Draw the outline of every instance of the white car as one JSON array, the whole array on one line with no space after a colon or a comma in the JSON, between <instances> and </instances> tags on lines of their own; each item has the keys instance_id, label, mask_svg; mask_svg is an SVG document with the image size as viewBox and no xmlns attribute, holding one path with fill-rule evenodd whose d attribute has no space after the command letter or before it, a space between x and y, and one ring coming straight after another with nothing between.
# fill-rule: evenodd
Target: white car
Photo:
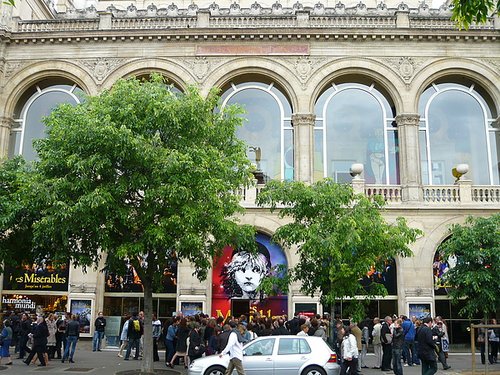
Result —
<instances>
[{"instance_id":1,"label":"white car","mask_svg":"<svg viewBox=\"0 0 500 375\"><path fill-rule=\"evenodd\" d=\"M338 375L340 371L335 352L319 337L309 336L297 336L287 335L285 336L271 336L259 337L245 345L243 349L244 356L243 361L243 366L247 375ZM229 356L225 355L221 359L218 354L194 360L189 367L188 375L224 375L229 362Z\"/></svg>"}]
</instances>

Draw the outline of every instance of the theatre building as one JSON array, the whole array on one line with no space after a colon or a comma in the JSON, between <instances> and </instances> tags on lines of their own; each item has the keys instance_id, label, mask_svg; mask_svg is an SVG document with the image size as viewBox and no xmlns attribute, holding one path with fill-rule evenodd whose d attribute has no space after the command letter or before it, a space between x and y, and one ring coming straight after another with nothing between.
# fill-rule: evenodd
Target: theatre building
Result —
<instances>
[{"instance_id":1,"label":"theatre building","mask_svg":"<svg viewBox=\"0 0 500 375\"><path fill-rule=\"evenodd\" d=\"M283 223L276 215L255 205L256 192L270 179L314 182L326 177L353 187L369 196L382 195L388 203L384 215L389 223L399 216L406 217L410 226L422 230L423 236L411 245L414 256L402 259L397 258L364 279L362 283L383 282L390 295L372 300L366 313L371 317L389 314L440 315L448 320L451 343L466 343L468 320L458 314L459 307L451 305L442 277L454 262L440 257L439 246L447 238L450 225L464 222L467 216L489 216L500 211L500 18L494 17L467 30L456 30L448 5L411 0L236 0L166 1L16 0L16 7L1 4L0 37L0 157L11 157L21 154L30 161L36 158L31 141L46 136L42 120L59 103L79 104L83 94L95 95L110 87L120 78L160 73L180 92L190 85L198 85L205 94L213 87L221 88L221 106L239 102L245 107L247 120L237 135L249 144L248 156L259 170L257 187L245 190L240 201L245 210L240 221L256 226L259 254L252 269L253 277L242 281L240 274L250 260L226 247L221 258L216 260L206 282L194 280L190 263L174 262L164 267L162 288L154 296L154 309L162 319L180 311L189 314L204 312L214 316L258 311L271 316L301 311L322 313L326 308L319 303L319 297L303 296L297 283L278 296L267 297L254 290L271 266L293 267L297 260L294 249L281 248L269 241L272 235ZM72 311L81 315L82 331L92 335L92 322L100 309L115 322L128 313L143 308L142 286L131 264L121 274L75 269L70 265L53 268L50 261L4 272L1 290L2 311ZM462 175L457 179L451 172L456 166ZM345 305L337 305L336 312L342 316Z\"/></svg>"}]
</instances>

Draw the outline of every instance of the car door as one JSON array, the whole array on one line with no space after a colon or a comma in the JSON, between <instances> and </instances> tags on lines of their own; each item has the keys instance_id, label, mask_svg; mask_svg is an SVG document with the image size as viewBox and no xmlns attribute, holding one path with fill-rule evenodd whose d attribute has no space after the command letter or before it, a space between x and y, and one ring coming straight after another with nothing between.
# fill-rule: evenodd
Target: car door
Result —
<instances>
[{"instance_id":1,"label":"car door","mask_svg":"<svg viewBox=\"0 0 500 375\"><path fill-rule=\"evenodd\" d=\"M273 354L276 338L261 338L253 341L244 348L243 366L247 375L273 375L273 366L274 368Z\"/></svg>"},{"instance_id":2,"label":"car door","mask_svg":"<svg viewBox=\"0 0 500 375\"><path fill-rule=\"evenodd\" d=\"M299 337L280 337L278 347L277 353L274 358L274 375L296 375L304 363L309 360L311 354L311 350L305 338L301 338Z\"/></svg>"}]
</instances>

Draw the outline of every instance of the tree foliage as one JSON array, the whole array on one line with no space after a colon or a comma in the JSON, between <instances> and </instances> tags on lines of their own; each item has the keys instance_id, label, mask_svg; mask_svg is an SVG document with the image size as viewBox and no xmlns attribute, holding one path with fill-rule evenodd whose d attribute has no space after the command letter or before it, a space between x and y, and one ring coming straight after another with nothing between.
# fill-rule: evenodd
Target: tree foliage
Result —
<instances>
[{"instance_id":1,"label":"tree foliage","mask_svg":"<svg viewBox=\"0 0 500 375\"><path fill-rule=\"evenodd\" d=\"M380 284L375 284L370 288L363 287L359 282L374 266L379 270L383 269L385 262L397 256L409 256L413 254L407 245L416 240L419 231L408 227L403 218L397 218L393 224L387 224L381 214L384 202L380 197L370 200L366 196L355 194L350 186L338 184L328 179L309 185L299 182L269 182L259 195L258 200L260 205L269 205L272 211L277 210L281 218L291 218L291 222L279 228L273 236L275 241L286 247L297 246L298 262L294 268L289 270L285 283L299 281L303 292L310 295L319 292L323 303L332 304L342 299L363 295L371 296L387 294L385 288ZM361 318L362 312L360 302L353 301L351 314L356 318Z\"/></svg>"},{"instance_id":2,"label":"tree foliage","mask_svg":"<svg viewBox=\"0 0 500 375\"><path fill-rule=\"evenodd\" d=\"M192 263L196 277L204 279L213 259L225 245L251 247L254 242L254 228L238 225L232 216L240 210L239 199L234 192L252 181L251 165L246 156L246 145L234 135L241 122L240 109L231 106L217 111L219 97L214 90L204 99L193 86L183 94L175 94L159 76L152 76L151 81L119 80L113 88L76 106L62 105L46 119L48 138L35 142L39 158L24 184L22 174L16 174L11 162L5 163L0 173L7 173L12 191L5 191L3 199L19 198L19 207L11 203L8 210L0 212L2 227L0 249L3 260L17 250L15 242L25 241L23 249L31 249L29 257L53 259L57 261L71 260L74 266L97 266L103 254L107 254L108 267L129 259L140 276L145 292L145 329L148 348L143 365L145 373L152 370L152 354L149 350L152 289L159 275L158 265L171 258ZM34 213L26 223L14 216L24 211Z\"/></svg>"},{"instance_id":3,"label":"tree foliage","mask_svg":"<svg viewBox=\"0 0 500 375\"><path fill-rule=\"evenodd\" d=\"M448 285L448 293L454 303L460 301L465 304L459 313L471 318L480 314L486 317L490 313L496 313L500 308L500 295L498 287L498 282L500 271L500 214L496 214L488 218L468 216L464 225L455 224L449 229L450 236L441 246L445 259L452 257L456 261L456 265L448 270L444 276L446 285Z\"/></svg>"},{"instance_id":4,"label":"tree foliage","mask_svg":"<svg viewBox=\"0 0 500 375\"><path fill-rule=\"evenodd\" d=\"M461 28L468 29L472 23L483 24L488 20L486 19L495 15L500 15L500 0L453 0L452 19L457 22L458 27Z\"/></svg>"}]
</instances>

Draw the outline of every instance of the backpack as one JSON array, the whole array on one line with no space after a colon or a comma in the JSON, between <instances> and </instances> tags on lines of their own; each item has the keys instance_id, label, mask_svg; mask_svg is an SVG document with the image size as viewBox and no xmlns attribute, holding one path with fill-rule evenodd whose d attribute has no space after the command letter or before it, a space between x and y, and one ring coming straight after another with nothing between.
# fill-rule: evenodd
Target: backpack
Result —
<instances>
[{"instance_id":1,"label":"backpack","mask_svg":"<svg viewBox=\"0 0 500 375\"><path fill-rule=\"evenodd\" d=\"M133 320L133 328L135 332L140 332L140 323L138 319L137 320Z\"/></svg>"}]
</instances>

